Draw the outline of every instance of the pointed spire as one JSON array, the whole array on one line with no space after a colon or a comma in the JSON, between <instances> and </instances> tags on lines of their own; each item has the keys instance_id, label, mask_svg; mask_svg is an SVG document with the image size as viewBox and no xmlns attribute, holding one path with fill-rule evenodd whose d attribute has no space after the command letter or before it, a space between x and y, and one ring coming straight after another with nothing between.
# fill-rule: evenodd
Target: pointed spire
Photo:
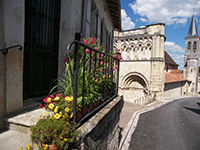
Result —
<instances>
[{"instance_id":1,"label":"pointed spire","mask_svg":"<svg viewBox=\"0 0 200 150\"><path fill-rule=\"evenodd\" d=\"M194 14L193 15L190 26L189 31L187 36L198 36L197 28Z\"/></svg>"}]
</instances>

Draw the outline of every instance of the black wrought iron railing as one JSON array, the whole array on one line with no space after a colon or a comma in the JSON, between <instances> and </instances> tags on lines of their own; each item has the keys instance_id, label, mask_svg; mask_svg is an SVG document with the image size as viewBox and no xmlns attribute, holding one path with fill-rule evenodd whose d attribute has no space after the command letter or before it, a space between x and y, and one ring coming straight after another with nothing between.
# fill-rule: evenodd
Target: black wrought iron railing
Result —
<instances>
[{"instance_id":1,"label":"black wrought iron railing","mask_svg":"<svg viewBox=\"0 0 200 150\"><path fill-rule=\"evenodd\" d=\"M0 48L0 52L3 52L3 54L7 54L9 49L16 48L14 47L19 47L19 50L22 50L22 46L20 45L15 45L7 48L1 49Z\"/></svg>"},{"instance_id":2,"label":"black wrought iron railing","mask_svg":"<svg viewBox=\"0 0 200 150\"><path fill-rule=\"evenodd\" d=\"M81 42L77 41L73 41L67 45L67 52L68 56L72 51L74 64L73 71L73 110L74 117L73 118L73 126L76 124L82 124L86 120L93 115L111 101L117 96L118 92L119 70L119 64L120 62L117 57L112 54L106 53L91 47ZM77 106L81 105L81 111L77 110Z\"/></svg>"}]
</instances>

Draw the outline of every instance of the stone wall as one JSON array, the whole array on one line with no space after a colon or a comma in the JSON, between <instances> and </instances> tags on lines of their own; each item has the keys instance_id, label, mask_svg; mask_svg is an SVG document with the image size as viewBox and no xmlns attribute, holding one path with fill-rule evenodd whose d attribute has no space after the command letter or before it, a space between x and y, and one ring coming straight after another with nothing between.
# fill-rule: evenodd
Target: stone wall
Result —
<instances>
[{"instance_id":1,"label":"stone wall","mask_svg":"<svg viewBox=\"0 0 200 150\"><path fill-rule=\"evenodd\" d=\"M167 83L165 85L164 91L164 95L165 99L167 97L173 97L177 96L186 95L188 94L188 90L189 84L187 81L183 81L179 82Z\"/></svg>"},{"instance_id":2,"label":"stone wall","mask_svg":"<svg viewBox=\"0 0 200 150\"><path fill-rule=\"evenodd\" d=\"M164 81L165 77L164 70L164 47L165 37L164 35L165 25L161 23L156 24L152 24L138 29L134 29L125 31L114 31L114 48L119 49L123 58L124 59L120 62L119 85L119 94L124 95L124 101L135 102L134 100L140 99L142 97L150 97L147 99L152 100L153 96L155 100L159 100L163 99L164 93ZM145 102L146 104L146 99Z\"/></svg>"},{"instance_id":3,"label":"stone wall","mask_svg":"<svg viewBox=\"0 0 200 150\"><path fill-rule=\"evenodd\" d=\"M123 106L124 100L123 102L123 97L118 96L112 101L108 104L78 129L81 131L81 134L77 137L78 145L80 145L80 149L83 150L96 150L94 149L103 150L117 150L119 145L119 131L120 133L119 126L119 120L120 114Z\"/></svg>"}]
</instances>

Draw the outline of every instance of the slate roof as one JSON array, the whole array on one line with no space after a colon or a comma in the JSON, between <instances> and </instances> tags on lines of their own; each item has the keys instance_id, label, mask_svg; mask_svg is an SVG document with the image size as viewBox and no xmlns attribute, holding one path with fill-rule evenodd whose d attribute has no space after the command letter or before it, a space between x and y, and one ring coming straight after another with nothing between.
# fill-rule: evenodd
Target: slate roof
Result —
<instances>
[{"instance_id":1,"label":"slate roof","mask_svg":"<svg viewBox=\"0 0 200 150\"><path fill-rule=\"evenodd\" d=\"M165 50L164 52L164 56L165 64L171 64L169 65L179 66L171 57Z\"/></svg>"},{"instance_id":2,"label":"slate roof","mask_svg":"<svg viewBox=\"0 0 200 150\"><path fill-rule=\"evenodd\" d=\"M198 37L198 35L196 23L194 14L193 14L190 26L188 34L186 38L189 37Z\"/></svg>"},{"instance_id":3,"label":"slate roof","mask_svg":"<svg viewBox=\"0 0 200 150\"><path fill-rule=\"evenodd\" d=\"M170 72L169 73L165 73L165 84L168 83L178 82L185 81L191 82L191 81L184 78L180 76Z\"/></svg>"}]
</instances>

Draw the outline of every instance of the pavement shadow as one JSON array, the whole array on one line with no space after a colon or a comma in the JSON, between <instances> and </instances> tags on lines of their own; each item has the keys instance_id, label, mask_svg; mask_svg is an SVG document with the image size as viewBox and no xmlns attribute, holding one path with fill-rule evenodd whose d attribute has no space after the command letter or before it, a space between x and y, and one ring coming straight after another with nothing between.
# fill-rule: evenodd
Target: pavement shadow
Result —
<instances>
[{"instance_id":1,"label":"pavement shadow","mask_svg":"<svg viewBox=\"0 0 200 150\"><path fill-rule=\"evenodd\" d=\"M200 108L198 109L191 108L187 107L182 107L193 112L199 115L200 115Z\"/></svg>"},{"instance_id":2,"label":"pavement shadow","mask_svg":"<svg viewBox=\"0 0 200 150\"><path fill-rule=\"evenodd\" d=\"M197 103L200 107L200 102L198 102Z\"/></svg>"}]
</instances>

